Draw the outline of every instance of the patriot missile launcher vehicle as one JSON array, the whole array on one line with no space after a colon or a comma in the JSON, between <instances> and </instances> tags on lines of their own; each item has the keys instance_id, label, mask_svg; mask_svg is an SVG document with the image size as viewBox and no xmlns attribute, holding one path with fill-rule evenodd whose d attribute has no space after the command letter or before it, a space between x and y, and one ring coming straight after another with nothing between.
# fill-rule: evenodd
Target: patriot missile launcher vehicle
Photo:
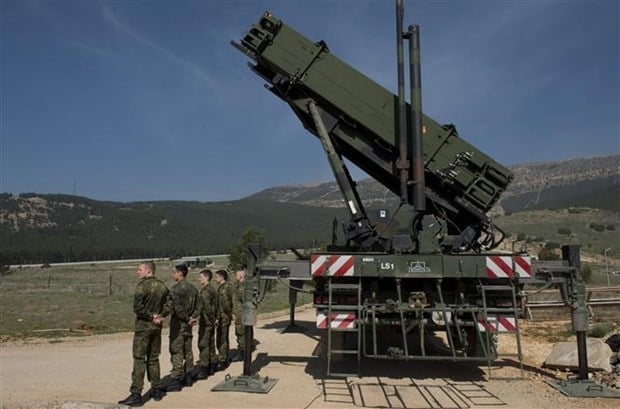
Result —
<instances>
[{"instance_id":1,"label":"patriot missile launcher vehicle","mask_svg":"<svg viewBox=\"0 0 620 409\"><path fill-rule=\"evenodd\" d=\"M524 253L490 251L501 243L504 234L486 214L496 204L514 176L509 170L461 138L453 125L440 123L422 113L419 28L411 25L405 33L402 27L403 11L401 1L397 0L398 96L394 94L335 56L324 41L311 41L269 12L265 12L234 46L252 60L250 69L264 80L269 91L288 105L306 129L320 140L343 196L343 205L348 209L349 221L343 224L345 243L334 242L325 249L295 261L249 260L250 279L246 287L246 311L243 322L250 330L256 319L256 290L253 279L287 279L297 283L307 280L313 281L317 328L321 329L326 348L327 374L334 376L360 375L362 358L409 360L491 361L497 357L496 336L505 332L516 337L516 356L521 366L522 355L518 319L521 309L521 291L525 280L561 285L573 308L573 326L584 346L587 321L583 284L580 278L578 245L563 248L564 260L556 262L537 262ZM343 158L347 159L401 198L401 208L411 212L409 233L383 237L369 219ZM403 39L409 41L410 86L411 104L404 101ZM436 348L428 342L428 335L442 333L446 348ZM250 353L246 351L244 375L250 375Z\"/></svg>"}]
</instances>

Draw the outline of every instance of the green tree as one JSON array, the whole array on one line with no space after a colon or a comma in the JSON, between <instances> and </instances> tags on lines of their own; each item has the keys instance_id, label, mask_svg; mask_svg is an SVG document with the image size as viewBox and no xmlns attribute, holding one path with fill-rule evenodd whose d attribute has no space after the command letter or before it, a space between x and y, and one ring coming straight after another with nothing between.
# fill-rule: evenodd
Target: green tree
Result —
<instances>
[{"instance_id":1,"label":"green tree","mask_svg":"<svg viewBox=\"0 0 620 409\"><path fill-rule=\"evenodd\" d=\"M254 227L249 227L244 231L238 244L232 246L229 250L230 255L229 258L229 263L228 267L230 271L235 271L241 268L247 264L248 252L248 246L251 244L256 244L259 251L259 255L266 256L268 249L265 240L261 231Z\"/></svg>"}]
</instances>

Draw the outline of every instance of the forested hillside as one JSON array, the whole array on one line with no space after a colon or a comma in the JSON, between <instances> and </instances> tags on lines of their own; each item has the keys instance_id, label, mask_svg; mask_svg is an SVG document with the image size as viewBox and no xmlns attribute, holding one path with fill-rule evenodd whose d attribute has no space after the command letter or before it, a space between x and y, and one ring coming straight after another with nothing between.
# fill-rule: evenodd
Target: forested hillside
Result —
<instances>
[{"instance_id":1,"label":"forested hillside","mask_svg":"<svg viewBox=\"0 0 620 409\"><path fill-rule=\"evenodd\" d=\"M237 243L244 230L254 227L261 231L272 248L293 246L306 247L331 240L331 223L334 217L341 217L345 213L339 209L302 206L295 204L277 203L258 200L247 200L207 203L178 201L121 203L97 201L81 197L65 195L44 195L28 194L16 197L4 193L0 198L0 264L51 262L78 260L98 260L149 257L174 257L192 254L210 254L226 252L233 244Z\"/></svg>"},{"instance_id":2,"label":"forested hillside","mask_svg":"<svg viewBox=\"0 0 620 409\"><path fill-rule=\"evenodd\" d=\"M56 194L0 194L0 264L8 264L153 257L174 257L186 255L222 253L238 242L243 232L250 227L258 228L271 248L323 246L331 241L333 218L345 221L346 213L336 182L309 186L287 186L268 189L242 200L222 202L202 202L170 201L129 203L98 201L82 197ZM493 215L514 214L519 212L555 209L584 208L610 210L603 219L589 221L615 227L620 206L620 154L608 157L516 166L512 168L516 179L504 195L501 206L493 210ZM392 214L398 207L398 198L373 180L368 179L358 182L358 190L371 218L384 231L383 220L374 217L381 208ZM391 232L406 222L406 210L402 210L390 226ZM562 222L555 219L549 232L556 232ZM599 235L594 235L591 240L597 248L607 244L595 240ZM559 212L560 217L575 219L574 214ZM546 220L539 220L543 230ZM591 212L596 218L603 213Z\"/></svg>"}]
</instances>

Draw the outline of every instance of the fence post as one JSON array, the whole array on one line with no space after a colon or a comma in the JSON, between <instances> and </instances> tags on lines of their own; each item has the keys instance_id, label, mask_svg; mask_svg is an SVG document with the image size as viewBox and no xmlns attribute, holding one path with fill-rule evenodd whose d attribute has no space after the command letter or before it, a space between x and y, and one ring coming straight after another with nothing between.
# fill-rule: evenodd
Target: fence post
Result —
<instances>
[{"instance_id":1,"label":"fence post","mask_svg":"<svg viewBox=\"0 0 620 409\"><path fill-rule=\"evenodd\" d=\"M51 281L51 274L48 275L47 287L48 291L50 289Z\"/></svg>"},{"instance_id":2,"label":"fence post","mask_svg":"<svg viewBox=\"0 0 620 409\"><path fill-rule=\"evenodd\" d=\"M112 295L112 275L110 275L109 278L109 295Z\"/></svg>"}]
</instances>

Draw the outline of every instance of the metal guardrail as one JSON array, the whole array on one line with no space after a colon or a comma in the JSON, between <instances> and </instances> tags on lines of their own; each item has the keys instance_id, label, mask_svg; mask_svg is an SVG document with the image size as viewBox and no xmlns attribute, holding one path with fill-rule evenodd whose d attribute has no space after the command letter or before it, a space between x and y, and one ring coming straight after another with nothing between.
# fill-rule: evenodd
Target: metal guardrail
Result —
<instances>
[{"instance_id":1,"label":"metal guardrail","mask_svg":"<svg viewBox=\"0 0 620 409\"><path fill-rule=\"evenodd\" d=\"M555 290L533 291L524 291L523 303L525 318L532 320L536 319L541 320L545 315L544 310L550 311L560 308L568 308L570 307L564 300L552 298L561 296L557 289ZM596 319L599 314L594 310L600 310L603 308L609 309L608 314L604 315L612 315L620 318L620 285L613 287L594 287L586 289L586 303L590 318ZM531 300L532 295L543 297L550 296L548 300ZM540 312L539 316L535 318L531 310L536 310ZM570 317L567 313L565 317ZM601 297L600 295L606 295Z\"/></svg>"}]
</instances>

